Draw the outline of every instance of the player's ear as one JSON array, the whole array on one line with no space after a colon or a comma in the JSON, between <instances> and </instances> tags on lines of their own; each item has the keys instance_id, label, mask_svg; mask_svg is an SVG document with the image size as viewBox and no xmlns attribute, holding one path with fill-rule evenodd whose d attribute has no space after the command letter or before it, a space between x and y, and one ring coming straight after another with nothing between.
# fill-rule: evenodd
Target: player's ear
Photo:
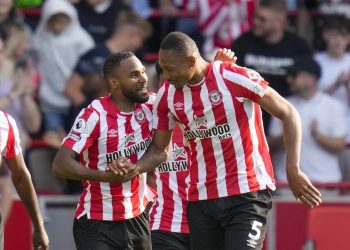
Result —
<instances>
[{"instance_id":1,"label":"player's ear","mask_svg":"<svg viewBox=\"0 0 350 250\"><path fill-rule=\"evenodd\" d=\"M119 88L119 82L116 78L112 77L111 77L108 82L111 89L115 89Z\"/></svg>"},{"instance_id":2,"label":"player's ear","mask_svg":"<svg viewBox=\"0 0 350 250\"><path fill-rule=\"evenodd\" d=\"M193 67L195 65L196 61L196 57L194 56L188 56L187 59L188 62L190 67Z\"/></svg>"}]
</instances>

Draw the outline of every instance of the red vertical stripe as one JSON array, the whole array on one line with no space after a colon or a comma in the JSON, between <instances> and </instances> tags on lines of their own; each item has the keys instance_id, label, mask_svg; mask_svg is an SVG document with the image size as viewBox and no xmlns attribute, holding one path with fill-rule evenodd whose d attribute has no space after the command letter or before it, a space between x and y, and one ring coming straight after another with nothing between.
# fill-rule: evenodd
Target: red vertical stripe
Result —
<instances>
[{"instance_id":1,"label":"red vertical stripe","mask_svg":"<svg viewBox=\"0 0 350 250\"><path fill-rule=\"evenodd\" d=\"M217 168L214 155L214 151L212 143L212 139L207 138L205 139L201 139L200 142L203 149L203 154L205 166L199 166L199 170L205 167L206 175L206 184L205 182L207 193L207 198L209 199L218 198L217 180L217 174L216 170ZM197 86L191 88L192 100L192 105L193 115L199 117L204 117L204 106L201 98L200 93L201 88L197 88Z\"/></svg>"},{"instance_id":2,"label":"red vertical stripe","mask_svg":"<svg viewBox=\"0 0 350 250\"><path fill-rule=\"evenodd\" d=\"M190 174L190 183L192 183L195 185L190 185L188 192L188 196L191 197L191 200L198 200L199 196L199 193L197 187L195 183L198 183L198 170L199 172L197 157L196 144L192 141L190 141L190 146L192 149L190 158L191 162L191 167L189 168ZM183 108L181 109L176 110L176 105L175 107L175 111L177 116L183 125L185 125L185 131L190 130L189 125L189 121L185 112L186 107L185 104L184 95L183 91L175 91L173 103L169 104L170 105L175 105L176 103L180 103L184 104Z\"/></svg>"}]
</instances>

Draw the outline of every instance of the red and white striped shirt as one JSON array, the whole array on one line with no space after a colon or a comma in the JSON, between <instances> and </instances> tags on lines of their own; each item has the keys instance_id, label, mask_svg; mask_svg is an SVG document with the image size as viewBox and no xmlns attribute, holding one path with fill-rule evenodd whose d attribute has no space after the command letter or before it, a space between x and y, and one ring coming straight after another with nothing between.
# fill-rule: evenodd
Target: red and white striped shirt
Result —
<instances>
[{"instance_id":1,"label":"red and white striped shirt","mask_svg":"<svg viewBox=\"0 0 350 250\"><path fill-rule=\"evenodd\" d=\"M80 154L80 161L85 167L101 171L106 171L107 163L121 156L128 158L134 163L142 156L150 144L153 131L152 124L152 106L155 95L150 95L150 99L147 103L141 104L136 104L134 111L129 113L120 112L111 99L110 95L93 101L87 108L82 110L78 116L70 132L62 144ZM121 184L117 184L89 181L83 181L84 188L75 215L78 218L86 214L89 219L100 220L123 220L136 217L142 213L149 201L153 199L155 195L146 183L146 173L135 177L131 181Z\"/></svg>"},{"instance_id":2,"label":"red and white striped shirt","mask_svg":"<svg viewBox=\"0 0 350 250\"><path fill-rule=\"evenodd\" d=\"M20 145L19 132L15 121L11 116L4 112L0 111L0 144L1 156L2 156L8 159L13 158L18 155L22 151Z\"/></svg>"},{"instance_id":3,"label":"red and white striped shirt","mask_svg":"<svg viewBox=\"0 0 350 250\"><path fill-rule=\"evenodd\" d=\"M156 178L156 186L158 197L150 212L150 224L151 230L160 230L179 233L184 233L188 234L189 232L186 215L186 189L189 181L188 174L188 160L187 155L189 155L189 148L183 145L183 134L178 126L173 130L172 143L172 147L169 154L169 159L156 168L155 172Z\"/></svg>"},{"instance_id":4,"label":"red and white striped shirt","mask_svg":"<svg viewBox=\"0 0 350 250\"><path fill-rule=\"evenodd\" d=\"M187 199L191 201L212 199L261 190L267 187L275 189L274 175L267 144L263 131L260 106L256 103L265 93L268 83L255 71L226 62L216 62L208 64L208 68L204 81L196 85L186 85L180 90L176 90L170 83L165 83L158 92L154 106L154 129L166 130L173 129L176 121L180 123L185 137L189 143L191 150L191 163L189 169L190 180Z\"/></svg>"},{"instance_id":5,"label":"red and white striped shirt","mask_svg":"<svg viewBox=\"0 0 350 250\"><path fill-rule=\"evenodd\" d=\"M199 20L199 24L200 30L206 39L204 46L204 50L206 53L210 53L217 48L231 48L233 41L243 33L248 31L252 28L255 4L255 0L235 0L229 3L228 1L224 0L198 0Z\"/></svg>"}]
</instances>

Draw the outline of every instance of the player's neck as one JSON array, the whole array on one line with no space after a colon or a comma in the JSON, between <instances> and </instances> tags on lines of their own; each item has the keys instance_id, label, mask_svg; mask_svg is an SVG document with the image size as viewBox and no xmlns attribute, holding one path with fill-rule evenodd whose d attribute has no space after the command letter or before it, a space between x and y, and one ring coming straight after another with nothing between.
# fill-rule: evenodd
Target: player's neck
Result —
<instances>
[{"instance_id":1,"label":"player's neck","mask_svg":"<svg viewBox=\"0 0 350 250\"><path fill-rule=\"evenodd\" d=\"M132 112L135 108L135 102L133 102L127 98L126 98L122 95L113 95L112 93L111 98L112 101L120 111L123 112L127 113Z\"/></svg>"},{"instance_id":2,"label":"player's neck","mask_svg":"<svg viewBox=\"0 0 350 250\"><path fill-rule=\"evenodd\" d=\"M199 58L201 59L196 63L196 69L194 74L192 78L189 82L188 84L193 85L197 84L202 81L205 76L206 76L208 68L208 64L203 58Z\"/></svg>"}]
</instances>

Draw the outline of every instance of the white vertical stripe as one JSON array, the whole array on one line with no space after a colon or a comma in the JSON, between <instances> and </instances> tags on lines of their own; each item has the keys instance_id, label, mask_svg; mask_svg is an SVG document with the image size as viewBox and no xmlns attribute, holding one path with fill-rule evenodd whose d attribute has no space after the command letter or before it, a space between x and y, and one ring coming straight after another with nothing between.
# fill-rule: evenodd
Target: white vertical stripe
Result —
<instances>
[{"instance_id":1,"label":"white vertical stripe","mask_svg":"<svg viewBox=\"0 0 350 250\"><path fill-rule=\"evenodd\" d=\"M122 183L122 190L123 196L124 198L123 203L125 210L125 218L131 218L133 217L132 208L132 203L130 198L132 194L131 193L131 181L127 181L129 182ZM125 148L125 143L127 134L125 130L126 121L126 117L122 115L118 115L117 117L118 133L119 136L118 141L118 150L121 150ZM124 151L122 155L124 158L125 156Z\"/></svg>"},{"instance_id":2,"label":"white vertical stripe","mask_svg":"<svg viewBox=\"0 0 350 250\"><path fill-rule=\"evenodd\" d=\"M9 125L12 127L14 138L14 143L15 155L22 151L20 144L20 140L19 131L17 127L17 125L14 119L9 115L8 114L8 118L10 123Z\"/></svg>"},{"instance_id":3,"label":"white vertical stripe","mask_svg":"<svg viewBox=\"0 0 350 250\"><path fill-rule=\"evenodd\" d=\"M202 145L201 145L199 137L195 139L196 147L197 158L198 168L198 182L197 187L199 194L199 200L203 200L207 199L207 192L206 187L207 186L203 185L206 181L206 173L205 166L206 164L204 160L203 154L204 154ZM192 101L193 99L192 95L191 90L188 86L184 86L183 88L184 98L184 105L185 113L189 122L189 126L191 130L193 130L197 129L196 124L193 118L194 116L192 105L193 105Z\"/></svg>"},{"instance_id":4,"label":"white vertical stripe","mask_svg":"<svg viewBox=\"0 0 350 250\"><path fill-rule=\"evenodd\" d=\"M164 202L162 192L163 184L160 179L160 174L159 174L156 169L156 178L157 192L159 195L157 198L158 206L155 211L153 225L152 230L158 230L160 226L161 216L162 212L164 208L163 207ZM155 207L151 208L154 209L154 208Z\"/></svg>"},{"instance_id":5,"label":"white vertical stripe","mask_svg":"<svg viewBox=\"0 0 350 250\"><path fill-rule=\"evenodd\" d=\"M112 201L111 197L112 197L110 189L110 183L100 182L99 184L101 189L102 195L103 216L103 220L113 220L113 210ZM96 108L100 113L100 138L107 138L108 127L107 120L107 112L102 106L100 102L94 102L94 105ZM98 163L98 170L101 171L105 171L107 166L105 157L107 153L107 143L98 143L98 152L99 156Z\"/></svg>"},{"instance_id":6,"label":"white vertical stripe","mask_svg":"<svg viewBox=\"0 0 350 250\"><path fill-rule=\"evenodd\" d=\"M199 20L197 21L200 23L204 21L204 19L206 19L210 14L210 9L209 5L208 0L200 0L199 2L198 0L198 5L200 12Z\"/></svg>"},{"instance_id":7,"label":"white vertical stripe","mask_svg":"<svg viewBox=\"0 0 350 250\"><path fill-rule=\"evenodd\" d=\"M140 211L144 211L145 208L143 204L143 199L146 188L146 173L142 173L144 174L139 175L138 183L139 193L138 192L139 197L138 198L140 202L139 207ZM143 138L142 133L142 128L140 124L136 121L135 115L134 113L130 121L131 126L134 132L135 138L135 143L139 143L143 141L143 140L147 138ZM137 160L141 158L145 151L141 151L136 152L137 156ZM145 115L147 119L147 112L145 112ZM143 121L148 123L149 120L145 120L147 121ZM145 111L144 107L142 110Z\"/></svg>"},{"instance_id":8,"label":"white vertical stripe","mask_svg":"<svg viewBox=\"0 0 350 250\"><path fill-rule=\"evenodd\" d=\"M263 160L258 148L259 146L259 142L257 137L257 133L255 127L255 116L256 118L255 112L256 112L252 102L251 101L249 107L245 107L250 103L248 103L244 105L246 112L250 112L253 118L249 120L250 131L251 133L251 137L253 141L253 153L255 165L254 166L254 170L260 184L260 189L265 189L266 185L273 190L275 189L275 185L266 170L266 167ZM248 110L252 108L252 111Z\"/></svg>"},{"instance_id":9,"label":"white vertical stripe","mask_svg":"<svg viewBox=\"0 0 350 250\"><path fill-rule=\"evenodd\" d=\"M243 145L240 132L236 118L235 110L230 92L226 86L224 81L220 73L220 68L221 62L217 61L213 65L213 70L219 89L223 96L223 103L227 119L230 126L235 153L238 171L238 180L239 188L241 193L245 193L250 191L249 188L247 177L245 158L244 150L242 146Z\"/></svg>"},{"instance_id":10,"label":"white vertical stripe","mask_svg":"<svg viewBox=\"0 0 350 250\"><path fill-rule=\"evenodd\" d=\"M153 127L156 128L158 127L159 120L158 115L157 108L158 110L159 103L161 100L164 94L165 90L165 86L163 85L159 90L156 96L156 98L153 105Z\"/></svg>"},{"instance_id":11,"label":"white vertical stripe","mask_svg":"<svg viewBox=\"0 0 350 250\"><path fill-rule=\"evenodd\" d=\"M253 149L252 155L254 164L254 171L259 184L261 190L266 188L266 185L263 174L261 172L259 166L263 165L264 167L264 162L263 162L258 149L258 139L256 134L255 125L255 112L254 105L252 101L246 101L243 103L245 112L248 118L249 125L250 135L252 141Z\"/></svg>"},{"instance_id":12,"label":"white vertical stripe","mask_svg":"<svg viewBox=\"0 0 350 250\"><path fill-rule=\"evenodd\" d=\"M180 232L181 230L182 213L179 211L183 211L182 204L182 202L178 194L178 193L177 172L176 171L172 172L169 172L169 184L170 188L172 191L174 206L173 216L171 224L171 231L174 232Z\"/></svg>"},{"instance_id":13,"label":"white vertical stripe","mask_svg":"<svg viewBox=\"0 0 350 250\"><path fill-rule=\"evenodd\" d=\"M9 131L9 125L6 117L4 113L2 111L1 114L1 118L0 116L1 122L1 131L0 129L1 134L0 138L1 142L1 154L3 157L6 153L6 147L8 139Z\"/></svg>"},{"instance_id":14,"label":"white vertical stripe","mask_svg":"<svg viewBox=\"0 0 350 250\"><path fill-rule=\"evenodd\" d=\"M216 178L218 193L219 197L224 197L228 195L227 193L226 178L225 180L226 174L225 161L224 161L220 139L216 137L211 138L211 139L213 150L215 161L217 178ZM211 103L209 100L209 92L206 85L204 83L201 89L201 99L203 103L205 109L204 110L204 114L206 115L208 128L212 128L216 126L215 121L215 117L213 112L213 108Z\"/></svg>"},{"instance_id":15,"label":"white vertical stripe","mask_svg":"<svg viewBox=\"0 0 350 250\"><path fill-rule=\"evenodd\" d=\"M223 22L227 17L230 9L228 8L221 8L221 9L217 15L215 17L203 31L205 36L211 37L212 36L216 33Z\"/></svg>"}]
</instances>

